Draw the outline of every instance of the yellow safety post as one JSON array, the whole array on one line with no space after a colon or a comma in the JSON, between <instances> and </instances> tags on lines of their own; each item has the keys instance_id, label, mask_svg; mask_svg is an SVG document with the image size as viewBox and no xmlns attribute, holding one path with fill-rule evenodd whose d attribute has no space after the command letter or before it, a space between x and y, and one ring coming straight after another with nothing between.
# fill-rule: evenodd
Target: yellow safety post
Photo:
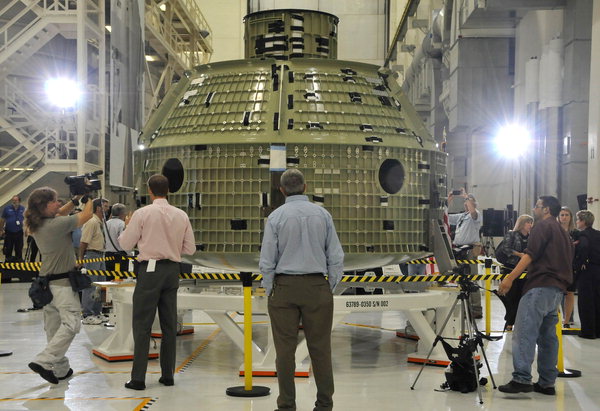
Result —
<instances>
[{"instance_id":1,"label":"yellow safety post","mask_svg":"<svg viewBox=\"0 0 600 411\"><path fill-rule=\"evenodd\" d=\"M581 376L581 371L577 370L569 369L565 369L564 364L562 333L562 314L559 306L557 309L557 314L558 320L556 324L556 332L558 340L558 349L557 368L559 372L558 377L567 378L575 378Z\"/></svg>"},{"instance_id":2,"label":"yellow safety post","mask_svg":"<svg viewBox=\"0 0 600 411\"><path fill-rule=\"evenodd\" d=\"M242 272L240 275L244 289L244 370L245 382L244 386L236 386L227 388L226 393L228 395L238 397L256 397L265 396L270 394L270 389L267 387L252 385L252 273Z\"/></svg>"},{"instance_id":3,"label":"yellow safety post","mask_svg":"<svg viewBox=\"0 0 600 411\"><path fill-rule=\"evenodd\" d=\"M485 284L485 321L486 335L491 335L491 291L490 293L491 287L491 276L492 258L485 258L485 273L486 277Z\"/></svg>"}]
</instances>

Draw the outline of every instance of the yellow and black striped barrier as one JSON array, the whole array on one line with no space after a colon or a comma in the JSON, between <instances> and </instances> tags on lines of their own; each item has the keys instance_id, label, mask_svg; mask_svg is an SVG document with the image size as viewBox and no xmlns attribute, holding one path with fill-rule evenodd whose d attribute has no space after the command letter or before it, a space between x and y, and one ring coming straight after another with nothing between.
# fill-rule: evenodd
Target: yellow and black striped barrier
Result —
<instances>
[{"instance_id":1,"label":"yellow and black striped barrier","mask_svg":"<svg viewBox=\"0 0 600 411\"><path fill-rule=\"evenodd\" d=\"M7 262L1 263L0 261L0 269L6 269L24 271L39 271L41 267L42 262ZM98 258L79 260L76 261L77 264L82 264L96 262L115 260L115 257L101 257L103 258Z\"/></svg>"},{"instance_id":2,"label":"yellow and black striped barrier","mask_svg":"<svg viewBox=\"0 0 600 411\"><path fill-rule=\"evenodd\" d=\"M348 283L389 283L420 282L453 282L462 277L466 277L473 281L488 280L501 280L507 276L507 274L493 274L459 275L453 274L451 275L421 275L415 276L393 275L343 275L341 282ZM190 280L229 281L241 281L241 277L239 273L181 273L179 279ZM9 263L0 263L0 270L39 271L42 262L21 262L19 263L11 262ZM91 275L120 278L136 278L136 273L131 271L99 270L87 269L87 274ZM87 259L77 261L78 264L115 260L115 257L105 257L101 258ZM410 264L430 264L435 263L435 259L419 259L408 262ZM457 260L457 263L464 264L474 264L485 263L485 260ZM252 274L252 281L258 281L262 280L262 274ZM520 278L524 278L527 273L523 273ZM126 258L135 260L131 257Z\"/></svg>"},{"instance_id":3,"label":"yellow and black striped barrier","mask_svg":"<svg viewBox=\"0 0 600 411\"><path fill-rule=\"evenodd\" d=\"M436 262L435 258L428 258L426 259L417 259L406 262L406 264L412 264L423 265L436 264ZM457 265L458 264L484 264L486 260L476 259L469 259L465 260L456 260ZM500 264L492 264L495 265L501 266Z\"/></svg>"},{"instance_id":4,"label":"yellow and black striped barrier","mask_svg":"<svg viewBox=\"0 0 600 411\"><path fill-rule=\"evenodd\" d=\"M509 274L498 274L454 275L412 276L406 276L400 275L396 276L374 275L376 276L350 275L344 275L340 282L349 283L393 283L416 282L453 282L457 281L461 278L467 278L472 281L488 280L501 280ZM179 278L185 280L231 281L241 281L241 277L239 273L180 273ZM87 274L90 275L111 277L124 278L135 278L137 273L128 271L116 271L94 270L87 269ZM252 281L261 281L263 277L262 274L253 273L252 276ZM519 278L524 278L527 273L523 273Z\"/></svg>"},{"instance_id":5,"label":"yellow and black striped barrier","mask_svg":"<svg viewBox=\"0 0 600 411\"><path fill-rule=\"evenodd\" d=\"M0 269L5 269L25 271L38 271L41 267L41 262L0 262ZM79 260L76 261L77 264L82 264L96 262L115 260L115 257L101 257L103 258L98 258ZM434 264L436 263L435 259L423 259L412 260L406 263L408 264ZM456 260L457 264L484 264L486 260ZM134 261L136 260L136 258L127 256L126 259ZM503 265L497 264L492 264L500 267Z\"/></svg>"}]
</instances>

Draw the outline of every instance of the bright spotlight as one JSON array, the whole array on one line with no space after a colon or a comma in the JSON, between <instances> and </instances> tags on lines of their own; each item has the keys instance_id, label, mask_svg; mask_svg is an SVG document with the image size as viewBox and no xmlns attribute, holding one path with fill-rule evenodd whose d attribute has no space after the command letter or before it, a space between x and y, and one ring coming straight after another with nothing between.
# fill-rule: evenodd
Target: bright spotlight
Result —
<instances>
[{"instance_id":1,"label":"bright spotlight","mask_svg":"<svg viewBox=\"0 0 600 411\"><path fill-rule=\"evenodd\" d=\"M45 84L45 89L47 97L52 104L63 109L75 107L79 98L80 92L75 81L63 78L48 79Z\"/></svg>"},{"instance_id":2,"label":"bright spotlight","mask_svg":"<svg viewBox=\"0 0 600 411\"><path fill-rule=\"evenodd\" d=\"M504 157L519 157L524 154L529 146L531 137L528 130L522 126L515 124L510 124L502 127L498 132L495 138L494 143L497 152Z\"/></svg>"}]
</instances>

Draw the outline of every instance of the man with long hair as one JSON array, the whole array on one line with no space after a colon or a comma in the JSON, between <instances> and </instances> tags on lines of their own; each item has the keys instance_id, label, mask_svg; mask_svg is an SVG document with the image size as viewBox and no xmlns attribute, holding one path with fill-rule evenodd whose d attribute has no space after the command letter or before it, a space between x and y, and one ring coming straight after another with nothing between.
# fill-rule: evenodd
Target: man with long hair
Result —
<instances>
[{"instance_id":1,"label":"man with long hair","mask_svg":"<svg viewBox=\"0 0 600 411\"><path fill-rule=\"evenodd\" d=\"M92 201L87 201L82 213L68 216L81 196L77 196L71 201L61 207L57 199L57 191L48 187L42 187L33 191L29 197L25 217L25 227L34 238L44 258L40 270L40 276L48 276L53 297L52 301L43 308L45 329L48 343L28 366L48 382L55 384L73 375L66 353L73 339L80 329L80 317L81 307L77 292L72 290L67 273L75 268L76 262L72 246L71 231L82 225L92 217Z\"/></svg>"}]
</instances>

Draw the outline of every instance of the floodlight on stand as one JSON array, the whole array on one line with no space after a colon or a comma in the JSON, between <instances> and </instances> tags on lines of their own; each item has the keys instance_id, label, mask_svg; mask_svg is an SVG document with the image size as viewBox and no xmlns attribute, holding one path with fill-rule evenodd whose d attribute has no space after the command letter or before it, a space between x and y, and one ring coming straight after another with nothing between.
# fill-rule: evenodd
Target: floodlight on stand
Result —
<instances>
[{"instance_id":1,"label":"floodlight on stand","mask_svg":"<svg viewBox=\"0 0 600 411\"><path fill-rule=\"evenodd\" d=\"M76 82L72 80L64 78L53 78L55 79L50 79L45 82L45 91L48 98L51 103L56 106L63 109L75 107L80 96L80 92Z\"/></svg>"},{"instance_id":2,"label":"floodlight on stand","mask_svg":"<svg viewBox=\"0 0 600 411\"><path fill-rule=\"evenodd\" d=\"M523 155L529 146L531 138L528 130L523 126L516 124L509 124L500 128L494 139L495 150L503 157L519 157Z\"/></svg>"}]
</instances>

